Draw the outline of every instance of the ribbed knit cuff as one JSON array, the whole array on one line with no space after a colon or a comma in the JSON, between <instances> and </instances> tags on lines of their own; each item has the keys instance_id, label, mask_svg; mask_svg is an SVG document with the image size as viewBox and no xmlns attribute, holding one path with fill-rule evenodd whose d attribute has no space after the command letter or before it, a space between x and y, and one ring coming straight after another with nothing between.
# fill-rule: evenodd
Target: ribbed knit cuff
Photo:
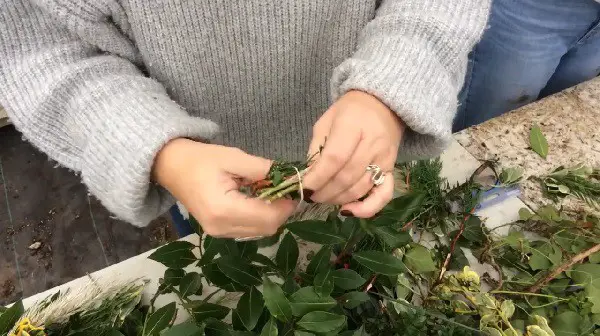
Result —
<instances>
[{"instance_id":1,"label":"ribbed knit cuff","mask_svg":"<svg viewBox=\"0 0 600 336\"><path fill-rule=\"evenodd\" d=\"M394 111L408 125L400 153L405 158L417 158L437 155L444 149L451 139L452 120L455 112L457 101L456 97L457 83L452 83L447 72L436 60L437 56L427 49L426 44L419 46L417 42L399 37L390 38L381 37L370 39L354 56L341 64L333 73L331 93L334 101L350 90L360 90L375 96Z\"/></svg>"},{"instance_id":2,"label":"ribbed knit cuff","mask_svg":"<svg viewBox=\"0 0 600 336\"><path fill-rule=\"evenodd\" d=\"M91 128L90 140L82 156L82 164L81 171L83 180L93 194L98 197L105 206L119 218L138 226L145 226L175 203L173 197L163 188L151 182L151 172L156 155L166 143L173 139L183 137L209 140L218 132L218 126L212 122L204 119L191 117L165 95L140 94L133 96L115 97L110 106L103 106L98 100L90 107L99 111L115 107L114 102L124 99L118 120L105 120Z\"/></svg>"}]
</instances>

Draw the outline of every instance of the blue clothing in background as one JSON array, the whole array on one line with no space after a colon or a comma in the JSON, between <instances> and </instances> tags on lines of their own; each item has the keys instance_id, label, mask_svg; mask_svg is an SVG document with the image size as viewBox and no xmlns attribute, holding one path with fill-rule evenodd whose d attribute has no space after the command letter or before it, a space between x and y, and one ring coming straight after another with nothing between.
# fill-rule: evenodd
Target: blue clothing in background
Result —
<instances>
[{"instance_id":1,"label":"blue clothing in background","mask_svg":"<svg viewBox=\"0 0 600 336\"><path fill-rule=\"evenodd\" d=\"M195 233L189 221L184 218L176 204L170 208L169 212L172 218L173 223L179 237L184 237L190 234Z\"/></svg>"},{"instance_id":2,"label":"blue clothing in background","mask_svg":"<svg viewBox=\"0 0 600 336\"><path fill-rule=\"evenodd\" d=\"M569 87L596 77L600 71L600 3L592 0L494 0L488 26L481 40L470 55L469 70L459 99L461 103L454 124L455 131L477 124Z\"/></svg>"}]
</instances>

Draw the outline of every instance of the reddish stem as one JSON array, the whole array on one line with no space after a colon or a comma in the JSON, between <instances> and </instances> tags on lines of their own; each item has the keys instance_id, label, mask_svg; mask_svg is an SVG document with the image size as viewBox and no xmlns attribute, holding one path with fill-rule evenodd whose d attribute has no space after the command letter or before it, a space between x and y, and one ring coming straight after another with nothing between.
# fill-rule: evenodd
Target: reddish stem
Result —
<instances>
[{"instance_id":1,"label":"reddish stem","mask_svg":"<svg viewBox=\"0 0 600 336\"><path fill-rule=\"evenodd\" d=\"M372 287L377 278L377 276L379 275L376 274L372 275L368 283L365 285L364 292L368 292Z\"/></svg>"},{"instance_id":2,"label":"reddish stem","mask_svg":"<svg viewBox=\"0 0 600 336\"><path fill-rule=\"evenodd\" d=\"M460 225L459 230L453 240L450 246L450 250L446 257L446 258L441 269L439 279L438 277L438 282L442 280L445 273L451 260L451 257L455 250L457 242L464 232L466 224L466 221L471 217L474 212L475 208L473 208L468 214L464 216L463 220Z\"/></svg>"}]
</instances>

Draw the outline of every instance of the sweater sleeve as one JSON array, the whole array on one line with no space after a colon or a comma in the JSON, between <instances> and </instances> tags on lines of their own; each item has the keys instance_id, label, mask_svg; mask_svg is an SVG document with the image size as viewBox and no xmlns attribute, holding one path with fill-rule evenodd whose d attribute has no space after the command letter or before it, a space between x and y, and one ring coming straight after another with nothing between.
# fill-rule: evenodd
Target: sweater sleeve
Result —
<instances>
[{"instance_id":1,"label":"sweater sleeve","mask_svg":"<svg viewBox=\"0 0 600 336\"><path fill-rule=\"evenodd\" d=\"M162 85L143 75L134 64L136 56L135 48L129 39L120 32L101 11L116 7L116 1L103 0L87 8L79 8L80 13L60 5L74 2L56 0L40 1L45 7L39 7L29 0L13 0L0 2L0 101L16 126L30 142L60 164L78 173L90 191L116 216L135 225L143 226L166 210L174 201L167 191L149 182L155 154L170 140L179 137L210 139L219 129L212 121L191 117L177 104L170 99ZM85 33L98 34L102 47L86 42Z\"/></svg>"},{"instance_id":2,"label":"sweater sleeve","mask_svg":"<svg viewBox=\"0 0 600 336\"><path fill-rule=\"evenodd\" d=\"M468 63L468 54L479 39L486 25L490 4L490 0L382 0L373 20L367 24L361 33L355 53L334 70L331 90L334 101L349 90L359 90L372 94L395 111L408 127L404 139L399 158L408 159L438 155L451 140L452 124L457 107L457 97L463 83Z\"/></svg>"}]
</instances>

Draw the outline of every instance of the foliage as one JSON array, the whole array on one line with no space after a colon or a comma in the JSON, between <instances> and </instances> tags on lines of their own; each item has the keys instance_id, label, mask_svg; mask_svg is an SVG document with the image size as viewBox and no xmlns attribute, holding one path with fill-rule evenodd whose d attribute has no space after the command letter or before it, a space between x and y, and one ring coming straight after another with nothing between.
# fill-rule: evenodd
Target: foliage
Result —
<instances>
[{"instance_id":1,"label":"foliage","mask_svg":"<svg viewBox=\"0 0 600 336\"><path fill-rule=\"evenodd\" d=\"M211 335L489 335L587 335L600 333L600 220L593 216L567 214L551 206L542 207L535 212L524 209L507 236L498 236L474 214L481 190L490 187L479 183L478 174L487 169L494 171L494 186L514 185L522 178L521 170L507 168L497 175L492 162L486 162L464 183L452 187L440 175L442 163L438 160L416 162L400 166L400 175L405 184L404 192L371 219L339 218L335 211L325 220L311 220L288 223L283 233L273 238L280 242L273 259L261 252L258 242L240 242L200 235L197 243L179 241L162 246L149 256L166 267L159 289L148 306L139 306L113 325L109 335L141 336L152 335L182 336ZM284 197L298 198L299 182L292 180L302 174L306 166L278 162L265 180L246 186L250 195L268 200ZM470 269L465 253L468 248L481 263L491 265L496 274L478 274ZM318 248L304 260L301 256L299 240L316 244ZM181 307L172 302L158 309L155 304L158 297L166 294L175 295ZM227 293L239 293L239 301L232 307L222 304L219 298ZM554 172L549 181L567 181L560 177L573 175L573 169L566 174ZM574 169L575 173L597 178L598 172ZM5 320L13 324L7 309L0 317L0 327ZM176 316L189 316L183 324L173 325Z\"/></svg>"}]
</instances>

